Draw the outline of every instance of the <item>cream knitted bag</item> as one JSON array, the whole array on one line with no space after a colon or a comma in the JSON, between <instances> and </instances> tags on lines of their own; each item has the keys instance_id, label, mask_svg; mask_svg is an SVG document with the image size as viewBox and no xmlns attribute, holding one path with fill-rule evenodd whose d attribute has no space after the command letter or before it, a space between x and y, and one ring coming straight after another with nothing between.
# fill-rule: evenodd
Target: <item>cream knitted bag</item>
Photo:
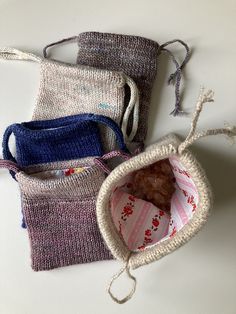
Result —
<instances>
[{"instance_id":1,"label":"cream knitted bag","mask_svg":"<svg viewBox=\"0 0 236 314\"><path fill-rule=\"evenodd\" d=\"M136 285L136 278L130 274L130 270L154 262L177 249L188 241L199 231L206 221L212 204L212 194L209 182L203 169L194 156L187 148L198 139L210 135L225 134L231 137L236 136L236 127L230 127L219 129L214 129L196 133L197 122L204 103L213 101L213 91L204 92L202 89L193 118L191 129L187 137L183 142L174 134L168 135L155 144L150 146L142 153L122 163L110 173L103 183L99 192L96 205L98 225L105 241L113 256L125 264L118 274L114 276L109 286L108 292L114 301L121 304L130 299L135 291ZM175 186L176 190L171 201L170 216L148 202L133 197L127 190L133 172L163 159L169 159L176 180ZM122 299L115 297L110 289L114 280L124 272L133 280L133 287L129 295ZM122 190L125 186L126 191Z\"/></svg>"},{"instance_id":2,"label":"cream knitted bag","mask_svg":"<svg viewBox=\"0 0 236 314\"><path fill-rule=\"evenodd\" d=\"M9 60L28 60L36 62L40 64L40 87L33 114L33 120L42 120L58 118L83 113L90 113L108 116L121 126L126 143L132 142L138 128L139 112L139 95L135 82L125 74L121 72L105 70L87 66L67 64L62 62L42 58L31 53L23 52L14 48L5 48L0 48L0 59ZM115 149L115 138L113 133L101 126L104 146L106 152ZM127 108L124 107L125 89L126 83L130 91L130 98ZM132 131L127 135L128 121L132 113Z\"/></svg>"}]
</instances>

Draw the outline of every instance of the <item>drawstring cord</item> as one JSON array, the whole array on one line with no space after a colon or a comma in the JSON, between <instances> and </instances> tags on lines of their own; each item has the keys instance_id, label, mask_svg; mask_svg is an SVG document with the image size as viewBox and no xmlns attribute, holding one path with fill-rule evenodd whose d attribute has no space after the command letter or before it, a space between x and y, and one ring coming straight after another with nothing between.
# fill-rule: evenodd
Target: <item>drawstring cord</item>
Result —
<instances>
[{"instance_id":1,"label":"drawstring cord","mask_svg":"<svg viewBox=\"0 0 236 314\"><path fill-rule=\"evenodd\" d=\"M229 126L225 128L210 129L205 131L203 131L196 133L196 130L200 114L202 112L203 106L206 103L212 102L214 101L213 96L214 94L212 90L205 91L205 89L201 87L200 95L197 102L195 111L193 117L190 130L188 135L184 141L179 146L178 151L181 155L185 149L191 145L197 140L203 137L214 135L223 134L227 135L230 138L236 136L236 126Z\"/></svg>"},{"instance_id":2,"label":"drawstring cord","mask_svg":"<svg viewBox=\"0 0 236 314\"><path fill-rule=\"evenodd\" d=\"M123 304L127 302L127 301L131 299L136 290L137 281L135 277L131 274L130 270L129 261L132 253L130 253L125 264L120 270L118 273L113 276L108 286L108 287L107 291L113 300L114 301L119 304ZM118 298L112 293L111 288L116 279L118 279L125 271L128 277L128 278L132 280L133 284L132 288L128 295L121 299Z\"/></svg>"},{"instance_id":3,"label":"drawstring cord","mask_svg":"<svg viewBox=\"0 0 236 314\"><path fill-rule=\"evenodd\" d=\"M21 51L17 49L8 47L2 47L4 48L0 48L0 59L9 60L28 60L40 63L42 61L41 57L34 55L36 54Z\"/></svg>"},{"instance_id":4,"label":"drawstring cord","mask_svg":"<svg viewBox=\"0 0 236 314\"><path fill-rule=\"evenodd\" d=\"M77 36L74 36L67 38L54 42L50 44L49 44L43 48L43 54L44 58L47 58L48 57L47 50L47 49L56 45L61 44L68 42L73 42L79 37Z\"/></svg>"},{"instance_id":5,"label":"drawstring cord","mask_svg":"<svg viewBox=\"0 0 236 314\"><path fill-rule=\"evenodd\" d=\"M176 71L170 75L168 80L168 84L172 84L171 83L175 85L175 106L174 110L169 114L171 114L175 116L184 114L185 113L181 110L180 101L181 103L180 90L180 84L182 76L182 71L185 66L189 60L190 58L190 50L187 44L183 41L179 39L176 39L169 41L159 46L157 53L157 55L161 53L163 51L167 53L171 58L176 68ZM166 48L166 47L175 43L179 43L180 44L185 48L186 52L185 58L181 64L178 63L174 55L170 50ZM75 42L78 38L78 36L71 36L73 37L66 38L52 43L47 45L48 46L44 47L43 52L44 58L48 58L47 49L56 45L61 44L68 42ZM129 138L129 140L134 138L135 128L137 126L134 126L132 131L128 138Z\"/></svg>"},{"instance_id":6,"label":"drawstring cord","mask_svg":"<svg viewBox=\"0 0 236 314\"><path fill-rule=\"evenodd\" d=\"M169 114L171 114L175 116L179 115L183 115L184 113L185 112L181 110L180 84L182 77L182 71L185 66L189 60L190 58L190 50L187 44L181 40L177 39L173 39L175 40L169 41L159 46L158 52L161 53L161 51L163 51L167 53L171 58L176 68L176 71L169 76L168 80L168 84L172 84L171 83L175 85L175 98L176 98L175 102L175 106L174 110ZM169 49L166 49L167 46L172 44L174 43L180 43L185 48L186 52L185 58L184 59L180 66L174 55Z\"/></svg>"},{"instance_id":7,"label":"drawstring cord","mask_svg":"<svg viewBox=\"0 0 236 314\"><path fill-rule=\"evenodd\" d=\"M132 141L136 134L138 129L139 117L139 92L136 84L132 79L127 76L126 77L126 84L129 86L130 90L130 100L128 105L123 116L121 127L122 133L123 133L125 142L132 142ZM132 112L133 109L132 129L129 135L127 134L127 130L129 118Z\"/></svg>"}]
</instances>

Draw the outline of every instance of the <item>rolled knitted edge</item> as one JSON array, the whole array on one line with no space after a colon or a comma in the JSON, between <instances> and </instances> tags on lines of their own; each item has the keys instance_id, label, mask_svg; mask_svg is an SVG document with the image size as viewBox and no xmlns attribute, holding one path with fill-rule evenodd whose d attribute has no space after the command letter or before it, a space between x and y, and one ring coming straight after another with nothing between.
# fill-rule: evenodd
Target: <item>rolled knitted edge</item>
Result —
<instances>
[{"instance_id":1,"label":"rolled knitted edge","mask_svg":"<svg viewBox=\"0 0 236 314\"><path fill-rule=\"evenodd\" d=\"M144 37L133 35L129 35L110 33L106 33L91 31L93 32L84 32L79 34L77 38L78 46L87 45L85 46L96 47L98 50L100 45L109 46L110 49L124 48L130 50L136 50L139 54L148 55L151 53L153 53L155 57L159 46L159 44L153 40Z\"/></svg>"},{"instance_id":2,"label":"rolled knitted edge","mask_svg":"<svg viewBox=\"0 0 236 314\"><path fill-rule=\"evenodd\" d=\"M92 194L96 195L104 179L104 173L94 162L94 157L90 157L88 158L80 159L63 162L50 163L26 167L23 168L22 171L17 172L16 176L16 180L17 180L23 193L29 196L33 195L37 197L42 198L46 196L51 199L58 199L66 197L73 199L78 199L78 196L83 199ZM56 170L69 168L76 167L87 166L88 168L81 172L72 175L59 178L47 179L43 179L35 177L32 174L34 173L51 170ZM77 188L73 190L73 186ZM100 185L98 187L98 181Z\"/></svg>"},{"instance_id":3,"label":"rolled knitted edge","mask_svg":"<svg viewBox=\"0 0 236 314\"><path fill-rule=\"evenodd\" d=\"M156 261L180 247L188 241L200 230L207 220L212 204L212 193L211 188L204 171L191 152L187 150L180 155L178 152L178 147L181 142L176 135L172 134L163 139L159 142L150 146L146 151L126 161L113 170L103 183L99 192L97 200L97 218L100 231L108 247L115 258L123 262L127 262L128 257L130 267L134 269L149 263ZM137 252L131 252L126 245L120 235L113 222L109 205L110 196L114 188L121 178L134 171L149 165L159 160L167 158L173 155L177 157L190 174L197 188L199 195L199 200L198 209L188 223L173 237L158 243L143 251Z\"/></svg>"},{"instance_id":4,"label":"rolled knitted edge","mask_svg":"<svg viewBox=\"0 0 236 314\"><path fill-rule=\"evenodd\" d=\"M41 63L40 76L43 77L49 72L50 75L57 75L62 76L66 79L70 80L77 79L82 79L85 81L91 81L95 83L99 84L103 83L109 85L114 85L118 87L124 86L126 82L126 78L122 72L115 71L103 69L99 69L94 67L83 65L74 64L66 63L60 61L47 59L43 59Z\"/></svg>"}]
</instances>

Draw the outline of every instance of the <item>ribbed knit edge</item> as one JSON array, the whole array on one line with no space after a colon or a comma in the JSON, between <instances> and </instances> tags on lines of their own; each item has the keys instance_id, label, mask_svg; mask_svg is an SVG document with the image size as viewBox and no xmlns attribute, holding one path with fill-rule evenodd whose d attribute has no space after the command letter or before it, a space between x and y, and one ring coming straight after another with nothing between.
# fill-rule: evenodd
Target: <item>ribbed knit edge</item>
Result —
<instances>
[{"instance_id":1,"label":"ribbed knit edge","mask_svg":"<svg viewBox=\"0 0 236 314\"><path fill-rule=\"evenodd\" d=\"M53 75L62 76L73 81L75 79L81 79L87 81L91 81L98 84L104 83L102 84L113 85L119 87L123 87L126 81L124 76L122 72L108 70L102 69L98 69L93 67L81 65L76 64L76 65L61 62L54 60L44 59L44 62L41 63L41 72L40 70L41 77L47 78L49 73L51 78Z\"/></svg>"},{"instance_id":2,"label":"ribbed knit edge","mask_svg":"<svg viewBox=\"0 0 236 314\"><path fill-rule=\"evenodd\" d=\"M80 173L71 175L71 176L52 179L42 179L29 175L29 172L37 171L37 169L43 171L51 169L48 166L40 167L37 166L28 168L30 169L28 173L21 171L16 174L16 179L20 186L24 199L34 196L43 199L46 195L48 199L59 199L61 200L70 198L73 199L78 199L78 194L82 199L88 195L96 195L105 177L103 172L98 166L94 165ZM77 160L78 166L81 165L80 160ZM65 165L67 163L61 163L61 167ZM76 193L74 192L73 187L76 187ZM83 185L80 185L82 181ZM55 164L60 164L59 162Z\"/></svg>"}]
</instances>

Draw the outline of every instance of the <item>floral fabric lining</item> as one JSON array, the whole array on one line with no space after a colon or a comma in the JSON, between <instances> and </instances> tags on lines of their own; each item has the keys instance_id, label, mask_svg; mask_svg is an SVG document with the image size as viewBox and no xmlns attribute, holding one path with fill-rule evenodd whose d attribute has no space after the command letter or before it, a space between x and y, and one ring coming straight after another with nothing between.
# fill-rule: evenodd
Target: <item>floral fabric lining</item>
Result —
<instances>
[{"instance_id":1,"label":"floral fabric lining","mask_svg":"<svg viewBox=\"0 0 236 314\"><path fill-rule=\"evenodd\" d=\"M146 247L151 246L158 242L174 236L192 217L197 208L198 200L198 193L194 183L186 169L182 166L177 158L171 156L170 161L176 180L176 190L171 201L171 209L169 213L159 209L151 203L135 197L129 193L131 191L132 183L132 175L130 175L120 181L119 185L113 191L110 203L112 216L116 227L129 249L133 251L138 250L144 250Z\"/></svg>"}]
</instances>

